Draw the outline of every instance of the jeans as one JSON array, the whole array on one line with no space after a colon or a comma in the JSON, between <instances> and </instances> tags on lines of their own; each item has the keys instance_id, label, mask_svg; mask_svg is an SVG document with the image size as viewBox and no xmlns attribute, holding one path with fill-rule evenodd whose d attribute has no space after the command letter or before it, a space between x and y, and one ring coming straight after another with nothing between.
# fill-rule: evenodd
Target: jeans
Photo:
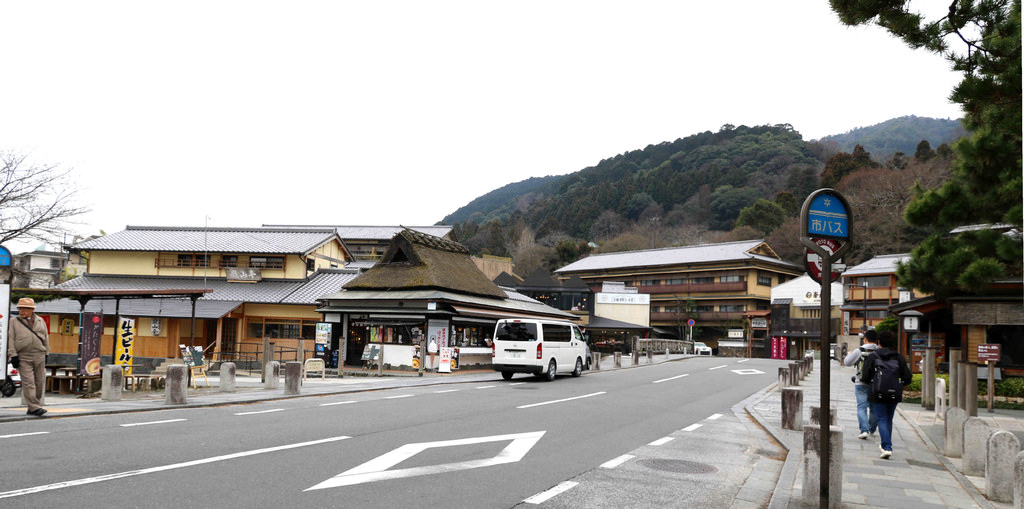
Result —
<instances>
[{"instance_id":1,"label":"jeans","mask_svg":"<svg viewBox=\"0 0 1024 509\"><path fill-rule=\"evenodd\" d=\"M892 451L892 443L891 439L892 431L893 417L896 409L897 403L887 403L871 402L872 409L877 416L877 421L880 440L880 446L883 450Z\"/></svg>"},{"instance_id":2,"label":"jeans","mask_svg":"<svg viewBox=\"0 0 1024 509\"><path fill-rule=\"evenodd\" d=\"M870 409L868 398L869 394L869 386L861 384L855 384L855 390L857 405L857 412L859 427L859 431L874 433L877 428L877 415L875 411Z\"/></svg>"}]
</instances>

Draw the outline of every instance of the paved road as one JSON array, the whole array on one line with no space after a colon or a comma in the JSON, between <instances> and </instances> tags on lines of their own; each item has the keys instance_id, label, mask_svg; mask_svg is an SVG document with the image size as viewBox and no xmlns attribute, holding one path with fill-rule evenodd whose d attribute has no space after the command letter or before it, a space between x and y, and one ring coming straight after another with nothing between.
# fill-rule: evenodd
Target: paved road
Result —
<instances>
[{"instance_id":1,"label":"paved road","mask_svg":"<svg viewBox=\"0 0 1024 509\"><path fill-rule=\"evenodd\" d=\"M73 502L88 504L116 500L118 507L264 507L297 504L305 506L391 506L431 503L452 507L513 507L528 499L528 506L584 507L629 505L630 484L649 501L655 496L680 503L680 486L701 487L688 495L704 501L732 500L759 460L773 454L748 422L732 410L733 405L775 381L777 361L701 358L624 370L589 373L578 379L567 377L548 383L522 375L507 383L499 378L466 384L437 385L271 401L244 405L91 416L3 424L0 445L5 456L24 458L21 468L5 469L0 484L0 506L58 507ZM685 460L715 467L715 472L691 478L674 471ZM645 454L645 459L672 459L678 463L630 461ZM671 489L658 479L684 480ZM735 459L759 447L765 452Z\"/></svg>"}]
</instances>

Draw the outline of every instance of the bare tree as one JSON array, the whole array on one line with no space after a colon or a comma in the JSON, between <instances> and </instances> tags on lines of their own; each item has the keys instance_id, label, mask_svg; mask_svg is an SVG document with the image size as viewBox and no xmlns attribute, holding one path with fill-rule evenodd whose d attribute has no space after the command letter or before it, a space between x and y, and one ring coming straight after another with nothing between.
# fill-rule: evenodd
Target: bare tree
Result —
<instances>
[{"instance_id":1,"label":"bare tree","mask_svg":"<svg viewBox=\"0 0 1024 509\"><path fill-rule=\"evenodd\" d=\"M75 204L76 189L70 178L71 170L52 165L35 163L28 160L27 156L10 152L0 152L0 162L2 169L0 176L0 244L17 239L34 239L54 243L59 242L61 234L69 232L67 226L73 218L89 210Z\"/></svg>"}]
</instances>

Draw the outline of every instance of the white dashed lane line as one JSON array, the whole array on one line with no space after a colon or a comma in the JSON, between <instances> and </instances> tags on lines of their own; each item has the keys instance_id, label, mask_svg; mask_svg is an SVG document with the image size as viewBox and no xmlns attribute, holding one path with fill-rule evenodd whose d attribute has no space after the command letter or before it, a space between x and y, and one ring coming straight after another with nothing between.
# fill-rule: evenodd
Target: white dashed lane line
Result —
<instances>
[{"instance_id":1,"label":"white dashed lane line","mask_svg":"<svg viewBox=\"0 0 1024 509\"><path fill-rule=\"evenodd\" d=\"M600 468L611 469L615 468L620 465L626 462L635 457L635 456L626 454L608 461L600 465Z\"/></svg>"},{"instance_id":2,"label":"white dashed lane line","mask_svg":"<svg viewBox=\"0 0 1024 509\"><path fill-rule=\"evenodd\" d=\"M540 504L558 495L575 487L578 483L570 481L565 481L548 490L537 494L523 501L526 503L531 504Z\"/></svg>"},{"instance_id":3,"label":"white dashed lane line","mask_svg":"<svg viewBox=\"0 0 1024 509\"><path fill-rule=\"evenodd\" d=\"M548 401L544 402L519 406L515 408L519 409L523 409L546 405L571 401L605 394L606 392L603 391L575 397L574 397Z\"/></svg>"},{"instance_id":4,"label":"white dashed lane line","mask_svg":"<svg viewBox=\"0 0 1024 509\"><path fill-rule=\"evenodd\" d=\"M724 415L720 414L717 413L712 415L707 418L709 420L716 420L722 417Z\"/></svg>"},{"instance_id":5,"label":"white dashed lane line","mask_svg":"<svg viewBox=\"0 0 1024 509\"><path fill-rule=\"evenodd\" d=\"M688 374L682 374L676 376L659 380L654 381L651 383L655 383L655 384L673 380L688 376L690 375Z\"/></svg>"},{"instance_id":6,"label":"white dashed lane line","mask_svg":"<svg viewBox=\"0 0 1024 509\"><path fill-rule=\"evenodd\" d=\"M49 434L49 432L27 432L29 433L24 433L5 435L0 435L0 439L11 438L23 437L27 436L40 435Z\"/></svg>"},{"instance_id":7,"label":"white dashed lane line","mask_svg":"<svg viewBox=\"0 0 1024 509\"><path fill-rule=\"evenodd\" d=\"M648 445L653 446L660 446L672 441L675 438L671 437L664 437L662 438L654 441L648 444Z\"/></svg>"},{"instance_id":8,"label":"white dashed lane line","mask_svg":"<svg viewBox=\"0 0 1024 509\"><path fill-rule=\"evenodd\" d=\"M715 370L727 367L727 365L722 365L714 367L708 369L710 370Z\"/></svg>"},{"instance_id":9,"label":"white dashed lane line","mask_svg":"<svg viewBox=\"0 0 1024 509\"><path fill-rule=\"evenodd\" d=\"M120 424L121 427L130 427L150 425L170 423L186 421L187 419L182 418L178 419L174 419L157 421L144 422L136 423Z\"/></svg>"},{"instance_id":10,"label":"white dashed lane line","mask_svg":"<svg viewBox=\"0 0 1024 509\"><path fill-rule=\"evenodd\" d=\"M355 401L349 400L347 401L333 402L320 404L319 406L335 406L339 405L352 404L357 402Z\"/></svg>"},{"instance_id":11,"label":"white dashed lane line","mask_svg":"<svg viewBox=\"0 0 1024 509\"><path fill-rule=\"evenodd\" d=\"M489 386L484 386L476 387L475 389L479 390L482 389L487 389L497 387L493 385L487 385Z\"/></svg>"},{"instance_id":12,"label":"white dashed lane line","mask_svg":"<svg viewBox=\"0 0 1024 509\"><path fill-rule=\"evenodd\" d=\"M682 429L682 431L693 431L703 426L701 425L703 424L696 423Z\"/></svg>"},{"instance_id":13,"label":"white dashed lane line","mask_svg":"<svg viewBox=\"0 0 1024 509\"><path fill-rule=\"evenodd\" d=\"M458 392L458 389L448 389L446 390L441 390L433 392L436 394L450 393L453 392Z\"/></svg>"},{"instance_id":14,"label":"white dashed lane line","mask_svg":"<svg viewBox=\"0 0 1024 509\"><path fill-rule=\"evenodd\" d=\"M382 398L385 399L399 399L411 397L415 396L412 394L403 394L401 395L389 396Z\"/></svg>"},{"instance_id":15,"label":"white dashed lane line","mask_svg":"<svg viewBox=\"0 0 1024 509\"><path fill-rule=\"evenodd\" d=\"M286 409L280 408L277 409L273 409L260 411L245 412L237 413L233 414L237 416L251 415L271 413L283 411Z\"/></svg>"}]
</instances>

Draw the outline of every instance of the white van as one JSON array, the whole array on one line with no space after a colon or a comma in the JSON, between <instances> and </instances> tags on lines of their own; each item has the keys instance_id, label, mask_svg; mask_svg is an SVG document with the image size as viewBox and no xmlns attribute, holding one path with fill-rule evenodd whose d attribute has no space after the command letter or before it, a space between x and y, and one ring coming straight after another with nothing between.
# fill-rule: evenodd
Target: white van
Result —
<instances>
[{"instance_id":1,"label":"white van","mask_svg":"<svg viewBox=\"0 0 1024 509\"><path fill-rule=\"evenodd\" d=\"M505 380L511 379L514 373L528 373L544 377L549 381L555 378L556 373L569 374L578 377L589 364L586 341L580 330L576 325L566 321L537 319L502 319L497 322L492 347L492 365L495 370L501 372Z\"/></svg>"}]
</instances>

